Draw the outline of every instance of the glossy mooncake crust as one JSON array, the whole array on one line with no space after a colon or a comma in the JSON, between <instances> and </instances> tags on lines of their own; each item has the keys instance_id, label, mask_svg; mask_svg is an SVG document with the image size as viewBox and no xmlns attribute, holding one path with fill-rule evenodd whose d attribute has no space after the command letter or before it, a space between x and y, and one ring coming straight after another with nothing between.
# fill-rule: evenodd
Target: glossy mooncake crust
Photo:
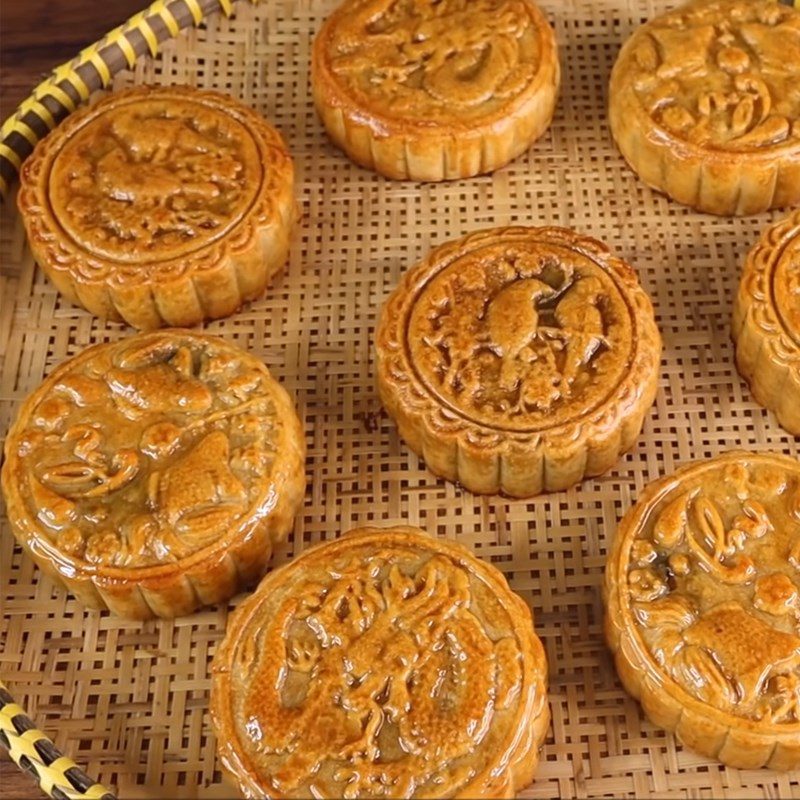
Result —
<instances>
[{"instance_id":1,"label":"glossy mooncake crust","mask_svg":"<svg viewBox=\"0 0 800 800\"><path fill-rule=\"evenodd\" d=\"M396 422L401 436L433 472L478 493L502 493L519 497L564 489L581 480L609 470L636 441L657 389L661 342L650 299L639 284L634 270L600 242L565 228L492 228L440 246L406 274L383 308L376 336L378 390L384 406Z\"/></svg>"},{"instance_id":2,"label":"glossy mooncake crust","mask_svg":"<svg viewBox=\"0 0 800 800\"><path fill-rule=\"evenodd\" d=\"M502 574L455 543L433 539L414 527L362 528L310 549L268 575L232 617L212 665L211 715L222 763L247 798L313 798L428 797L512 798L532 780L550 717L547 701L547 663L527 605L510 590Z\"/></svg>"},{"instance_id":3,"label":"glossy mooncake crust","mask_svg":"<svg viewBox=\"0 0 800 800\"><path fill-rule=\"evenodd\" d=\"M682 743L701 754L742 769L769 768L791 771L800 766L800 462L781 455L731 452L710 460L691 464L647 486L618 527L605 572L606 637L624 686L640 703L652 722L674 732Z\"/></svg>"},{"instance_id":4,"label":"glossy mooncake crust","mask_svg":"<svg viewBox=\"0 0 800 800\"><path fill-rule=\"evenodd\" d=\"M140 87L113 93L97 103L74 113L39 143L21 171L18 204L34 258L64 296L95 314L146 330L166 325L187 326L228 315L263 293L271 277L285 264L296 211L293 163L280 134L265 119L239 101L220 93L181 87Z\"/></svg>"},{"instance_id":5,"label":"glossy mooncake crust","mask_svg":"<svg viewBox=\"0 0 800 800\"><path fill-rule=\"evenodd\" d=\"M800 9L768 0L696 0L659 16L636 30L623 47L613 69L610 86L609 119L615 141L630 166L648 185L697 210L720 215L748 215L800 203Z\"/></svg>"},{"instance_id":6,"label":"glossy mooncake crust","mask_svg":"<svg viewBox=\"0 0 800 800\"><path fill-rule=\"evenodd\" d=\"M418 3L381 0L346 0L329 17L315 38L312 56L312 87L316 108L332 141L357 163L391 178L433 181L467 177L493 171L526 151L548 128L554 112L560 79L556 40L544 15L531 0L443 0Z\"/></svg>"},{"instance_id":7,"label":"glossy mooncake crust","mask_svg":"<svg viewBox=\"0 0 800 800\"><path fill-rule=\"evenodd\" d=\"M179 616L226 599L263 575L275 542L284 539L302 502L305 484L303 430L288 396L259 360L221 339L181 330L166 330L93 346L56 368L22 406L6 438L2 483L9 521L15 537L37 565L87 605L135 618Z\"/></svg>"}]
</instances>

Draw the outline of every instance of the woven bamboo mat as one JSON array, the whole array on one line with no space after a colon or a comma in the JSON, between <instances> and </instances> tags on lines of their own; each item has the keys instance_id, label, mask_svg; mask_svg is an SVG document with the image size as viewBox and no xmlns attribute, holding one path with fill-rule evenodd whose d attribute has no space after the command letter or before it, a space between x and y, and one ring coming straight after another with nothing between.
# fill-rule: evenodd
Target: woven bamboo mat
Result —
<instances>
[{"instance_id":1,"label":"woven bamboo mat","mask_svg":"<svg viewBox=\"0 0 800 800\"><path fill-rule=\"evenodd\" d=\"M552 129L528 154L492 176L436 185L389 182L351 164L328 143L313 111L308 84L311 37L332 4L327 0L270 0L255 6L240 2L231 21L216 16L116 79L116 85L189 83L235 94L277 123L295 156L303 220L295 239L289 268L263 300L207 328L262 357L296 399L308 437L308 493L291 541L279 549L274 563L283 563L315 542L358 525L408 522L461 542L505 572L513 588L531 603L550 663L552 724L536 783L524 798L579 797L695 798L800 797L800 775L726 769L678 747L673 738L644 720L638 706L621 688L602 640L601 583L605 554L616 523L645 483L682 464L738 445L800 456L800 445L755 404L733 367L728 320L743 255L775 215L734 221L695 214L648 191L624 166L611 141L605 119L606 83L620 43L636 25L669 5L655 0L547 0L542 3L557 31L564 69L563 93ZM432 476L402 444L374 393L371 339L379 307L404 270L440 242L483 227L510 224L563 224L602 238L635 265L655 304L666 345L660 391L638 446L610 474L563 493L526 502L476 497ZM22 556L3 516L0 549L2 615L0 673L20 702L63 749L123 797L224 797L207 715L209 661L226 625L227 607L170 622L131 623L86 610L59 591ZM6 431L20 402L56 364L94 342L116 340L132 331L102 322L61 300L33 263L11 204L4 209L0 247L0 430Z\"/></svg>"}]
</instances>

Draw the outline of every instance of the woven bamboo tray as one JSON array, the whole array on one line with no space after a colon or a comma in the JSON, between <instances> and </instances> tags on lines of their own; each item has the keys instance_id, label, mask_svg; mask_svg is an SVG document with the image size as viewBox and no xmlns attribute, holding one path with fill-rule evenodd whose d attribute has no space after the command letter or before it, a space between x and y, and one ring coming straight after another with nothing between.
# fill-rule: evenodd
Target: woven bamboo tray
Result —
<instances>
[{"instance_id":1,"label":"woven bamboo tray","mask_svg":"<svg viewBox=\"0 0 800 800\"><path fill-rule=\"evenodd\" d=\"M292 539L278 550L274 563L282 564L312 544L358 525L409 523L463 543L505 572L513 588L530 602L550 660L552 722L536 782L522 797L800 798L800 773L730 770L679 747L672 736L649 724L620 686L602 640L601 584L605 555L617 521L647 482L689 461L740 446L800 456L800 445L755 404L735 371L729 335L731 304L744 254L777 213L749 219L724 219L695 214L652 193L628 171L610 140L605 114L607 80L619 45L635 26L672 4L653 0L542 0L561 43L565 81L552 129L529 153L490 177L428 185L391 182L356 167L329 144L313 111L308 84L311 40L334 0L270 0L257 5L237 3L231 18L218 13L114 77L112 85L186 83L230 92L265 114L282 131L295 157L303 215L286 272L274 282L268 297L207 328L260 356L296 399L308 438L308 493ZM379 307L403 271L438 243L483 227L510 224L562 224L596 235L634 264L653 298L665 343L660 391L639 443L611 474L566 492L526 502L477 497L433 477L402 443L375 396L371 340ZM43 730L94 777L126 797L231 797L221 778L207 712L210 661L232 604L173 621L135 623L88 611L58 590L21 554L3 516L0 535L1 677ZM0 430L6 431L20 402L59 362L95 342L117 340L132 331L100 320L64 302L33 263L12 203L5 204L0 241Z\"/></svg>"}]
</instances>

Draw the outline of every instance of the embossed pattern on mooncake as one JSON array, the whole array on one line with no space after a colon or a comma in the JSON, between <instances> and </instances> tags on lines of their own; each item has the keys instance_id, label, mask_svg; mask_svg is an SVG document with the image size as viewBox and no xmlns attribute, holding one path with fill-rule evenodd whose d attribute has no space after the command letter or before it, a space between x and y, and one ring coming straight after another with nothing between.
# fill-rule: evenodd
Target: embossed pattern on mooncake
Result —
<instances>
[{"instance_id":1,"label":"embossed pattern on mooncake","mask_svg":"<svg viewBox=\"0 0 800 800\"><path fill-rule=\"evenodd\" d=\"M707 212L719 214L751 214L800 202L800 10L768 0L695 0L655 18L638 29L625 44L612 72L609 115L613 135L624 157L645 182L681 202Z\"/></svg>"},{"instance_id":2,"label":"embossed pattern on mooncake","mask_svg":"<svg viewBox=\"0 0 800 800\"><path fill-rule=\"evenodd\" d=\"M92 124L79 127L62 145L50 168L51 201L64 211L58 218L67 233L90 252L100 253L113 261L138 264L144 261L169 260L192 251L219 237L237 223L255 200L264 175L255 138L242 121L189 98L161 99L156 96L114 107L113 113L101 114ZM180 274L189 264L175 261L170 266Z\"/></svg>"},{"instance_id":3,"label":"embossed pattern on mooncake","mask_svg":"<svg viewBox=\"0 0 800 800\"><path fill-rule=\"evenodd\" d=\"M794 769L800 766L800 463L782 456L734 453L691 465L651 485L620 524L606 571L607 633L624 684L638 698L655 722L665 725L696 750L733 766Z\"/></svg>"},{"instance_id":4,"label":"embossed pattern on mooncake","mask_svg":"<svg viewBox=\"0 0 800 800\"><path fill-rule=\"evenodd\" d=\"M541 51L541 32L525 0L443 0L434 4L417 3L410 0L371 0L352 4L352 12L340 15L330 33L330 61L332 72L355 94L369 97L375 110L386 115L428 121L457 114L469 118L487 114L519 95L533 79L540 67Z\"/></svg>"},{"instance_id":5,"label":"embossed pattern on mooncake","mask_svg":"<svg viewBox=\"0 0 800 800\"><path fill-rule=\"evenodd\" d=\"M407 343L423 343L415 349L415 368L429 390L459 412L485 425L511 430L537 430L568 422L594 410L618 386L630 365L633 321L624 296L611 276L587 256L534 240L515 246L503 242L474 249L431 277L420 291L409 317Z\"/></svg>"},{"instance_id":6,"label":"embossed pattern on mooncake","mask_svg":"<svg viewBox=\"0 0 800 800\"><path fill-rule=\"evenodd\" d=\"M304 444L297 419L285 394L260 361L219 339L183 331L166 331L94 347L59 367L24 405L7 439L3 486L15 534L37 560L63 579L106 575L130 581L132 594L140 578L176 570L208 553L221 560L247 537L267 540L262 553L250 564L245 558L235 566L245 580L259 574L267 562L272 541L286 536L302 494ZM113 589L100 585L100 597L113 606Z\"/></svg>"},{"instance_id":7,"label":"embossed pattern on mooncake","mask_svg":"<svg viewBox=\"0 0 800 800\"><path fill-rule=\"evenodd\" d=\"M555 37L544 15L531 0L346 0L328 18L316 38L312 57L312 84L316 107L331 138L356 162L395 179L444 180L493 171L521 153L543 134L553 116L560 76Z\"/></svg>"},{"instance_id":8,"label":"embossed pattern on mooncake","mask_svg":"<svg viewBox=\"0 0 800 800\"><path fill-rule=\"evenodd\" d=\"M385 306L376 336L380 397L411 448L422 455L432 470L475 491L525 495L565 488L585 476L607 470L634 441L654 395L661 344L650 302L631 269L599 242L560 228L509 228L481 232L436 249L427 260L409 271Z\"/></svg>"},{"instance_id":9,"label":"embossed pattern on mooncake","mask_svg":"<svg viewBox=\"0 0 800 800\"><path fill-rule=\"evenodd\" d=\"M654 121L678 137L699 145L735 150L769 147L800 139L800 14L787 7L765 0L726 0L684 7L656 19L641 30L632 49L631 68L627 76L641 104Z\"/></svg>"},{"instance_id":10,"label":"embossed pattern on mooncake","mask_svg":"<svg viewBox=\"0 0 800 800\"><path fill-rule=\"evenodd\" d=\"M255 594L238 609L212 665L212 715L223 761L247 797L509 797L531 779L549 717L546 696L546 662L526 605L514 595L498 571L478 561L460 546L431 539L415 528L363 529L309 551L265 579Z\"/></svg>"},{"instance_id":11,"label":"embossed pattern on mooncake","mask_svg":"<svg viewBox=\"0 0 800 800\"><path fill-rule=\"evenodd\" d=\"M43 270L65 296L93 313L147 330L166 325L192 326L205 319L226 316L263 292L269 279L285 263L295 214L293 162L279 133L265 119L240 102L222 94L183 87L140 87L113 93L91 106L78 110L41 141L23 167L18 203L32 252Z\"/></svg>"}]
</instances>

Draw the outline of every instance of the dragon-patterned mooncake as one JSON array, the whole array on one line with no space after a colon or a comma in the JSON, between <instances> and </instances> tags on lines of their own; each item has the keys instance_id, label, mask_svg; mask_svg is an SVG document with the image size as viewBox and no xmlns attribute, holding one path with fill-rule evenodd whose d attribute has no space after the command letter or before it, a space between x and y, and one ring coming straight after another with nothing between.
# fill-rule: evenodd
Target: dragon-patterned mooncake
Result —
<instances>
[{"instance_id":1,"label":"dragon-patterned mooncake","mask_svg":"<svg viewBox=\"0 0 800 800\"><path fill-rule=\"evenodd\" d=\"M493 171L524 152L546 131L553 117L561 75L555 36L542 11L530 0L423 0L419 2L388 0L345 0L328 18L315 39L312 56L312 87L316 107L331 139L357 163L394 179L447 180Z\"/></svg>"},{"instance_id":2,"label":"dragon-patterned mooncake","mask_svg":"<svg viewBox=\"0 0 800 800\"><path fill-rule=\"evenodd\" d=\"M702 754L742 769L766 767L787 770L800 768L800 462L785 456L732 452L704 462L695 463L649 485L620 524L606 568L606 634L623 686L640 701L649 719L676 734L683 743Z\"/></svg>"},{"instance_id":3,"label":"dragon-patterned mooncake","mask_svg":"<svg viewBox=\"0 0 800 800\"><path fill-rule=\"evenodd\" d=\"M134 336L115 343L95 345L59 366L24 403L6 439L2 483L9 521L16 538L37 564L87 605L135 618L177 616L226 599L263 574L275 543L290 532L305 489L303 430L288 396L260 361L219 338L176 329Z\"/></svg>"},{"instance_id":4,"label":"dragon-patterned mooncake","mask_svg":"<svg viewBox=\"0 0 800 800\"><path fill-rule=\"evenodd\" d=\"M610 85L609 118L614 139L628 163L648 185L697 210L723 215L746 215L800 203L800 10L771 0L694 0L640 26L623 46L613 70Z\"/></svg>"},{"instance_id":5,"label":"dragon-patterned mooncake","mask_svg":"<svg viewBox=\"0 0 800 800\"><path fill-rule=\"evenodd\" d=\"M435 249L425 261L408 271L384 306L376 337L378 385L382 402L397 423L401 436L432 471L475 492L526 496L563 489L585 478L607 471L634 443L656 394L661 346L651 303L631 267L611 254L604 244L564 228L501 228L476 233Z\"/></svg>"},{"instance_id":6,"label":"dragon-patterned mooncake","mask_svg":"<svg viewBox=\"0 0 800 800\"><path fill-rule=\"evenodd\" d=\"M204 319L224 317L264 292L271 277L284 265L288 254L290 232L296 216L293 163L279 132L256 112L234 98L216 92L179 87L139 87L110 94L94 105L76 111L40 142L21 169L18 203L34 258L63 295L95 314L147 330L165 325L194 326Z\"/></svg>"},{"instance_id":7,"label":"dragon-patterned mooncake","mask_svg":"<svg viewBox=\"0 0 800 800\"><path fill-rule=\"evenodd\" d=\"M268 575L253 594L235 611L212 665L211 714L222 762L247 798L399 798L424 797L512 798L532 780L549 720L546 659L527 605L510 590L502 574L455 543L433 539L416 528L361 529L314 547Z\"/></svg>"}]
</instances>

